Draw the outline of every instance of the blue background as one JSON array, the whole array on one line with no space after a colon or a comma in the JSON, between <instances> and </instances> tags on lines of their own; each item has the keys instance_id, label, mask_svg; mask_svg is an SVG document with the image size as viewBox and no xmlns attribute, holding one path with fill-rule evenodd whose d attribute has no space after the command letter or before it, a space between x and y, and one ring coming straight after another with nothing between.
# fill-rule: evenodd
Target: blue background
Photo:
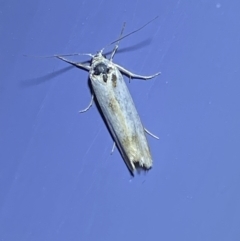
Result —
<instances>
[{"instance_id":1,"label":"blue background","mask_svg":"<svg viewBox=\"0 0 240 241\"><path fill-rule=\"evenodd\" d=\"M240 53L240 2L207 0L185 1L176 0L88 1L25 0L19 1L9 0L0 2L0 44L1 48L0 95L0 240L19 240L96 240L100 241L137 240L232 241L240 241L240 107ZM118 37L123 23L127 23L125 33L135 30L157 15L160 17L141 31L122 41L115 62L136 73L146 75L161 71L162 75L149 81L133 80L127 83L145 127L160 137L159 141L148 137L155 165L151 171L131 177L118 151L110 155L113 141L95 105L86 114L78 114L79 110L87 106L91 96L87 81L89 74L53 58L35 58L22 55L47 55L80 52L94 53ZM78 60L86 60L87 56L80 56Z\"/></svg>"}]
</instances>

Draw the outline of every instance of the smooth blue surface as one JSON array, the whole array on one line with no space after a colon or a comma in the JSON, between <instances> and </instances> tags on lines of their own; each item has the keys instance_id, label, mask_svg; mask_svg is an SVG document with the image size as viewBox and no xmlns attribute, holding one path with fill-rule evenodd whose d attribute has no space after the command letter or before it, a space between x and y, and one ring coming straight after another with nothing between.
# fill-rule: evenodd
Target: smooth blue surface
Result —
<instances>
[{"instance_id":1,"label":"smooth blue surface","mask_svg":"<svg viewBox=\"0 0 240 241\"><path fill-rule=\"evenodd\" d=\"M240 98L240 24L240 1L180 1L174 0L136 1L80 1L36 1L8 1L1 1L0 22L1 50L0 95L0 241L25 240L81 240L114 241L131 240L236 241L240 241ZM130 32L159 14L159 18L146 28L121 42L119 51L114 60L135 73L148 75L161 70L162 75L150 81L132 80L128 85L144 125L161 139L158 141L148 137L155 165L148 173L131 177L117 150L111 156L112 140L95 105L85 114L79 114L78 110L85 108L91 99L87 79L87 72L74 68L54 58L31 58L22 55L48 55L73 52L94 53L119 36L123 21L127 22L125 33ZM81 56L79 60L86 60L87 56Z\"/></svg>"}]
</instances>

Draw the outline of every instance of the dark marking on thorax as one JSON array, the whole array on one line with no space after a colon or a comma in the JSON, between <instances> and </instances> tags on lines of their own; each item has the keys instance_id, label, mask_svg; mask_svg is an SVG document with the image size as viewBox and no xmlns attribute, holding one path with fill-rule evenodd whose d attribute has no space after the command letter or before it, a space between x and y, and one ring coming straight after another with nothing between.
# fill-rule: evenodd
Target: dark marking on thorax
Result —
<instances>
[{"instance_id":1,"label":"dark marking on thorax","mask_svg":"<svg viewBox=\"0 0 240 241\"><path fill-rule=\"evenodd\" d=\"M96 65L94 69L94 75L100 75L102 73L103 74L107 74L108 73L108 69L107 65L103 63L100 63Z\"/></svg>"},{"instance_id":2,"label":"dark marking on thorax","mask_svg":"<svg viewBox=\"0 0 240 241\"><path fill-rule=\"evenodd\" d=\"M107 74L103 74L103 80L106 84L108 78Z\"/></svg>"},{"instance_id":3,"label":"dark marking on thorax","mask_svg":"<svg viewBox=\"0 0 240 241\"><path fill-rule=\"evenodd\" d=\"M117 86L117 78L115 74L112 74L112 84L114 88Z\"/></svg>"},{"instance_id":4,"label":"dark marking on thorax","mask_svg":"<svg viewBox=\"0 0 240 241\"><path fill-rule=\"evenodd\" d=\"M94 71L94 75L98 75L102 74L103 78L103 81L106 82L107 82L109 69L108 69L107 65L103 63L99 63L99 64L95 66Z\"/></svg>"}]
</instances>

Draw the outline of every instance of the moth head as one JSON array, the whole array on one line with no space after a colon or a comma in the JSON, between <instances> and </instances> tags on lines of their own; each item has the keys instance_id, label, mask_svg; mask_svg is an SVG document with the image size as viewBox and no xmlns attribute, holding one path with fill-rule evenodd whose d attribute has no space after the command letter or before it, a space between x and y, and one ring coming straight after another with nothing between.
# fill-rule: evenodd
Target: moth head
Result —
<instances>
[{"instance_id":1,"label":"moth head","mask_svg":"<svg viewBox=\"0 0 240 241\"><path fill-rule=\"evenodd\" d=\"M106 55L104 54L103 53L103 49L101 50L95 54L94 58L102 58L106 59Z\"/></svg>"}]
</instances>

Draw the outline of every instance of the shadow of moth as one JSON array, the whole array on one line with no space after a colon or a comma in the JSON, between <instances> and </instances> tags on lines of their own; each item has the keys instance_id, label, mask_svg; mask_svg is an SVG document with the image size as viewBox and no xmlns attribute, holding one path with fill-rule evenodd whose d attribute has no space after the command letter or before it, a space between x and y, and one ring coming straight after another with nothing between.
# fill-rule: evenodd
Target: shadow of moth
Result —
<instances>
[{"instance_id":1,"label":"shadow of moth","mask_svg":"<svg viewBox=\"0 0 240 241\"><path fill-rule=\"evenodd\" d=\"M80 68L89 72L89 76L93 91L90 104L85 109L79 112L85 112L91 107L95 98L96 98L112 136L114 140L114 148L116 144L131 174L134 175L135 168L147 170L151 168L153 163L148 143L146 137L146 133L147 133L158 139L158 138L145 129L142 124L132 98L126 85L122 75L123 74L131 78L143 79L145 80L150 79L160 74L160 72L149 76L144 76L133 73L113 62L113 58L118 48L120 40L138 31L157 18L157 17L152 20L140 28L122 37L123 30L125 25L123 26L120 37L119 39L111 43L110 45L116 43L109 60L103 54L104 48L94 55L90 54L83 54L91 57L90 64L88 65L81 63L77 63L69 60L63 57L68 55L54 55L59 59L79 68ZM80 54L71 54L74 55L82 55Z\"/></svg>"}]
</instances>

